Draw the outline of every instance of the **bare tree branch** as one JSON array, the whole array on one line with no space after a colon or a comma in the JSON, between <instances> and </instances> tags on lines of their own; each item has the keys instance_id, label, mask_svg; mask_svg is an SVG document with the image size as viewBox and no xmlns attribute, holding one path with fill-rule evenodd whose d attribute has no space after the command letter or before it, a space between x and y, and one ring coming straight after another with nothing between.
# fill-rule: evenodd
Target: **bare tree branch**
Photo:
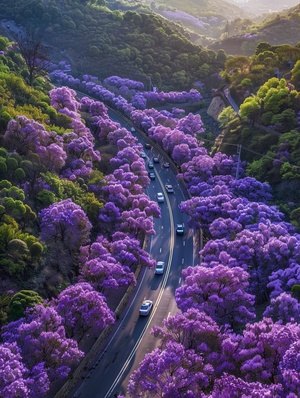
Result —
<instances>
[{"instance_id":1,"label":"bare tree branch","mask_svg":"<svg viewBox=\"0 0 300 398\"><path fill-rule=\"evenodd\" d=\"M29 85L32 86L33 82L36 77L45 75L51 63L50 60L49 51L48 47L43 44L40 37L36 34L32 32L27 31L23 31L20 33L13 33L12 36L18 47L20 52L23 57L28 69L29 75Z\"/></svg>"}]
</instances>

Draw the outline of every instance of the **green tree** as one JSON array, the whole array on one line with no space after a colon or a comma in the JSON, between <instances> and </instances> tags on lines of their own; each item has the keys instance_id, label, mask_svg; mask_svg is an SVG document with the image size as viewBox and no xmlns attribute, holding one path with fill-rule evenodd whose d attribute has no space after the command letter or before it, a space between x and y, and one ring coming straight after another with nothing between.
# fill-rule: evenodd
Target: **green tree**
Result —
<instances>
[{"instance_id":1,"label":"green tree","mask_svg":"<svg viewBox=\"0 0 300 398\"><path fill-rule=\"evenodd\" d=\"M219 113L218 120L219 122L221 127L224 128L228 125L229 122L233 120L237 117L237 115L234 109L230 106L225 108Z\"/></svg>"},{"instance_id":2,"label":"green tree","mask_svg":"<svg viewBox=\"0 0 300 398\"><path fill-rule=\"evenodd\" d=\"M32 307L36 304L41 304L45 301L44 300L37 292L30 290L20 290L19 292L14 295L11 299L9 304L8 311L9 320L14 321L19 319L23 316L26 309Z\"/></svg>"},{"instance_id":3,"label":"green tree","mask_svg":"<svg viewBox=\"0 0 300 398\"><path fill-rule=\"evenodd\" d=\"M272 45L267 42L262 42L258 44L256 48L255 54L257 55L262 53L266 51L271 51L272 47Z\"/></svg>"},{"instance_id":4,"label":"green tree","mask_svg":"<svg viewBox=\"0 0 300 398\"><path fill-rule=\"evenodd\" d=\"M253 96L246 98L242 104L240 106L240 114L241 118L247 119L254 124L259 118L261 110L261 107L257 99Z\"/></svg>"},{"instance_id":5,"label":"green tree","mask_svg":"<svg viewBox=\"0 0 300 398\"><path fill-rule=\"evenodd\" d=\"M291 79L291 81L299 91L300 87L300 60L298 60L293 68L291 72L292 74Z\"/></svg>"}]
</instances>

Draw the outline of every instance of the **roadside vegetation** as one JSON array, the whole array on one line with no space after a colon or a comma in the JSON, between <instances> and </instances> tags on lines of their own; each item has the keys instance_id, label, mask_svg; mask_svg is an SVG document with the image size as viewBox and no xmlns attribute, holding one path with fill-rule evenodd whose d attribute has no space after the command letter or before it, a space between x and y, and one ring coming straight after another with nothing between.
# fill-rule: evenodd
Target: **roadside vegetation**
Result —
<instances>
[{"instance_id":1,"label":"roadside vegetation","mask_svg":"<svg viewBox=\"0 0 300 398\"><path fill-rule=\"evenodd\" d=\"M194 267L187 266L182 275L182 285L176 290L175 297L179 313L164 320L164 328L154 327L151 332L160 342L157 349L147 354L130 379L127 392L132 398L147 393L157 396L204 397L270 395L282 398L299 396L300 281L299 120L300 91L299 69L299 47L296 43L275 45L265 41L258 43L252 55L229 56L222 50L214 51L192 44L184 28L159 17L144 5L140 11L111 9L102 1L77 2L64 0L59 3L27 0L2 5L7 30L23 27L18 33L19 43L10 36L0 36L0 322L1 329L0 362L0 393L6 398L50 398L71 375L100 333L115 323L117 302L128 288L134 289L140 267L154 268L155 262L143 248L144 239L155 234L154 219L162 216L159 205L145 194L150 181L142 154L143 148L135 136L109 117L109 106L121 113L135 129L145 134L169 156L178 171L177 177L190 195L180 205L180 210L189 216L188 226L196 235L201 227L205 244L199 254L202 263ZM239 107L239 115L227 106L219 115L221 133L216 142L199 114L212 88L230 94ZM43 60L43 68L29 62L28 51L22 52L22 39L37 37L32 33L43 33L52 49Z\"/></svg>"}]
</instances>

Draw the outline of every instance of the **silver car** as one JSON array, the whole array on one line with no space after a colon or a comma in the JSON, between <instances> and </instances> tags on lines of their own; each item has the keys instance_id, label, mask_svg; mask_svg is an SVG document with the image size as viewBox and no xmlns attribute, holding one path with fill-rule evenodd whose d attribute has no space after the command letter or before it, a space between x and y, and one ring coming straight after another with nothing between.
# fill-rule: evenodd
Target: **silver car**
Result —
<instances>
[{"instance_id":1,"label":"silver car","mask_svg":"<svg viewBox=\"0 0 300 398\"><path fill-rule=\"evenodd\" d=\"M164 202L165 198L164 200L164 197L163 193L159 192L159 194L158 192L156 196L157 198L157 202L161 203Z\"/></svg>"},{"instance_id":2,"label":"silver car","mask_svg":"<svg viewBox=\"0 0 300 398\"><path fill-rule=\"evenodd\" d=\"M158 261L155 268L155 274L163 274L165 267L165 262L161 261Z\"/></svg>"},{"instance_id":3,"label":"silver car","mask_svg":"<svg viewBox=\"0 0 300 398\"><path fill-rule=\"evenodd\" d=\"M150 300L144 300L140 308L139 313L141 316L145 316L149 315L150 312L153 306L153 302Z\"/></svg>"}]
</instances>

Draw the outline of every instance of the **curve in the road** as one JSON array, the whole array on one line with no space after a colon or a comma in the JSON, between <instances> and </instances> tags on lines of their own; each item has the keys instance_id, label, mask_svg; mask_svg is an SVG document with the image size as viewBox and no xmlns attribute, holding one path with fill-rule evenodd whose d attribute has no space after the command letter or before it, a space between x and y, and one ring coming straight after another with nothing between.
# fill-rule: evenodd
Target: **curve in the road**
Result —
<instances>
[{"instance_id":1,"label":"curve in the road","mask_svg":"<svg viewBox=\"0 0 300 398\"><path fill-rule=\"evenodd\" d=\"M167 267L159 292L158 296L155 302L152 310L148 320L127 359L116 378L114 382L106 394L104 398L110 398L114 390L122 378L130 362L134 356L151 321L155 315L155 311L158 307L163 295L164 290L166 285L171 266L175 242L174 223L173 215L171 209L171 205L163 183L158 173L155 171L157 177L164 193L167 204L168 211L170 220L171 228L170 250Z\"/></svg>"}]
</instances>

